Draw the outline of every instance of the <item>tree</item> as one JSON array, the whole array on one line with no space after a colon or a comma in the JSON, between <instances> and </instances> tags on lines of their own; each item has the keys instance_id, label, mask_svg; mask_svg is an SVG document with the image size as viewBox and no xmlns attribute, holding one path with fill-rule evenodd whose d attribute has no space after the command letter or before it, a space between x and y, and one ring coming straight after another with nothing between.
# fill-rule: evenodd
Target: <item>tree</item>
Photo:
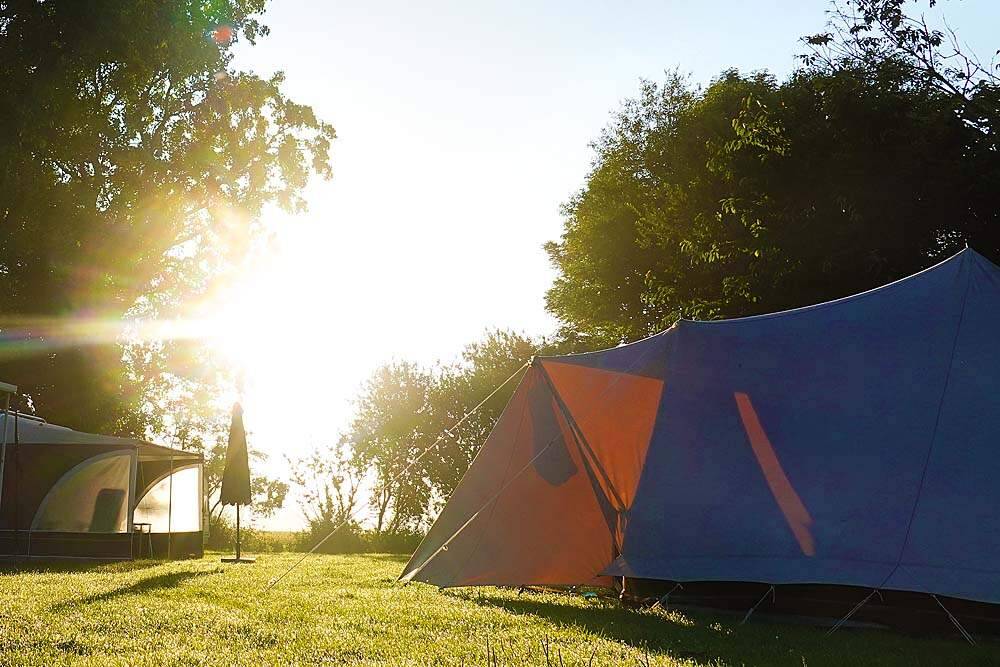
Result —
<instances>
[{"instance_id":1,"label":"tree","mask_svg":"<svg viewBox=\"0 0 1000 667\"><path fill-rule=\"evenodd\" d=\"M644 81L641 96L627 102L595 144L596 157L584 187L565 207L562 239L546 246L559 275L547 295L547 305L569 331L603 344L634 340L666 328L680 317L707 319L755 314L811 304L865 290L919 270L969 243L985 254L1000 257L997 219L1000 163L992 137L962 119L963 101L933 85L907 65L890 58L876 63L840 63L837 68L805 67L780 84L765 72L748 76L729 70L702 90L691 86L681 77L670 74L662 85Z\"/></svg>"},{"instance_id":2,"label":"tree","mask_svg":"<svg viewBox=\"0 0 1000 667\"><path fill-rule=\"evenodd\" d=\"M376 370L356 402L356 414L345 442L351 443L353 466L372 480L371 503L376 534L392 534L411 531L426 525L458 484L516 388L517 374L534 355L570 351L572 343L565 341L534 340L509 331L489 331L483 339L467 346L457 363L426 368L410 362L394 362Z\"/></svg>"},{"instance_id":3,"label":"tree","mask_svg":"<svg viewBox=\"0 0 1000 667\"><path fill-rule=\"evenodd\" d=\"M342 525L354 527L358 524L357 510L360 484L360 473L352 461L350 447L346 438L340 438L335 445L325 448L318 448L305 457L290 462L292 469L291 480L300 487L299 503L305 519L314 533L322 529L333 530Z\"/></svg>"},{"instance_id":4,"label":"tree","mask_svg":"<svg viewBox=\"0 0 1000 667\"><path fill-rule=\"evenodd\" d=\"M0 133L0 306L2 333L21 342L0 356L0 376L21 385L35 408L50 418L80 428L143 436L155 422L162 375L190 364L190 345L133 338L139 349L123 349L123 317L150 319L181 313L187 302L238 271L266 235L258 216L268 204L301 211L301 191L310 175L330 176L329 151L334 129L282 94L282 75L266 79L233 68L230 44L241 39L253 44L268 31L258 20L265 0L86 2L15 0L0 5L0 120L7 131Z\"/></svg>"},{"instance_id":5,"label":"tree","mask_svg":"<svg viewBox=\"0 0 1000 667\"><path fill-rule=\"evenodd\" d=\"M431 494L431 486L426 477L424 465L410 466L416 457L429 446L436 435L430 402L431 388L436 380L434 370L428 371L410 362L393 362L377 370L366 385L358 401L349 437L353 447L353 459L356 466L372 475L371 503L373 509L376 533L394 533L404 529L414 528L422 516Z\"/></svg>"},{"instance_id":6,"label":"tree","mask_svg":"<svg viewBox=\"0 0 1000 667\"><path fill-rule=\"evenodd\" d=\"M544 339L535 340L511 331L487 331L483 338L466 346L459 363L447 367L438 376L430 391L429 400L432 428L435 438L442 437L423 469L433 490L431 501L425 509L426 515L435 514L444 500L448 498L461 480L515 390L519 377L501 387L502 383L536 355L555 353L556 345ZM473 412L477 405L486 400Z\"/></svg>"},{"instance_id":7,"label":"tree","mask_svg":"<svg viewBox=\"0 0 1000 667\"><path fill-rule=\"evenodd\" d=\"M876 64L889 60L902 64L930 85L965 102L964 116L972 122L982 123L984 128L996 127L998 108L997 89L1000 85L1000 66L995 61L984 63L962 43L953 29L944 20L941 26L933 25L924 14L912 16L907 13L907 6L925 5L929 10L938 5L936 0L846 0L835 0L830 14L829 31L804 37L803 41L810 47L810 52L801 58L810 67L821 66L831 71L845 64Z\"/></svg>"}]
</instances>

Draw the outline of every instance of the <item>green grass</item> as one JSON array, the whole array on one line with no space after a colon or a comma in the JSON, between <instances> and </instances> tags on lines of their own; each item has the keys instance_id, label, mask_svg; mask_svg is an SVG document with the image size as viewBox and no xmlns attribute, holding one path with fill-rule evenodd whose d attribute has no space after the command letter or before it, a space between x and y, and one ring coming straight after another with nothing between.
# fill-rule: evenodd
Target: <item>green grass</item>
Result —
<instances>
[{"instance_id":1,"label":"green grass","mask_svg":"<svg viewBox=\"0 0 1000 667\"><path fill-rule=\"evenodd\" d=\"M843 630L828 639L820 628L752 623L740 627L734 617L656 611L632 612L607 602L589 602L579 596L518 593L500 589L462 589L444 592L419 584L403 587L394 583L405 558L386 555L313 556L269 594L262 591L266 583L298 557L297 553L263 555L255 565L221 566L216 555L195 561L56 567L0 573L0 665L306 665L313 664L466 665L546 665L543 646L547 644L550 665L809 665L1000 665L1000 645L968 646L957 641L920 639L875 631Z\"/></svg>"}]
</instances>

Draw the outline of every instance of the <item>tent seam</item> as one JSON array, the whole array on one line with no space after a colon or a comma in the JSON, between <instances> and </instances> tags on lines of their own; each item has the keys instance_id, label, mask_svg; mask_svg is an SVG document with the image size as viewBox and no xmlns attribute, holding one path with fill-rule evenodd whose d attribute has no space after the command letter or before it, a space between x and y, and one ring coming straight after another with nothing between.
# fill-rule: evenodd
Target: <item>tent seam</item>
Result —
<instances>
[{"instance_id":1,"label":"tent seam","mask_svg":"<svg viewBox=\"0 0 1000 667\"><path fill-rule=\"evenodd\" d=\"M540 364L541 372L563 415L572 431L583 459L589 461L595 470L599 471L603 480L607 485L613 497L608 499L620 507L615 508L620 512L626 510L627 506L607 472L601 464L577 421L561 396L543 364Z\"/></svg>"},{"instance_id":2,"label":"tent seam","mask_svg":"<svg viewBox=\"0 0 1000 667\"><path fill-rule=\"evenodd\" d=\"M946 376L935 418L934 426L913 505L900 551L895 564L879 587L883 587L895 574L902 563L905 552L908 545L913 525L918 509L937 437L942 412L947 395L954 364L955 355L957 351L957 346L964 321L968 296L972 284L973 268L971 262L967 262L968 273L959 317L955 333Z\"/></svg>"}]
</instances>

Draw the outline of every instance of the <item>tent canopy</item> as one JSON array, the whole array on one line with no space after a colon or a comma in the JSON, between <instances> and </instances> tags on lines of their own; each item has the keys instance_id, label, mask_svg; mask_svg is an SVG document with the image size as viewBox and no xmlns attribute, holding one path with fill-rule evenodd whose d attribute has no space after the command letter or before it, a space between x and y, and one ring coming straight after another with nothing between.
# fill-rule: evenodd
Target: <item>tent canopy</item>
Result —
<instances>
[{"instance_id":1,"label":"tent canopy","mask_svg":"<svg viewBox=\"0 0 1000 667\"><path fill-rule=\"evenodd\" d=\"M442 586L602 584L621 576L679 581L839 584L940 594L996 604L1000 597L1000 269L968 249L923 272L869 292L810 307L761 316L712 322L681 321L662 334L611 350L535 360L458 488L401 576Z\"/></svg>"},{"instance_id":2,"label":"tent canopy","mask_svg":"<svg viewBox=\"0 0 1000 667\"><path fill-rule=\"evenodd\" d=\"M88 433L49 423L42 419L29 415L17 414L16 421L14 413L10 411L6 426L6 444L12 444L15 440L15 420L17 442L24 445L94 445L115 447L138 448L140 460L167 460L172 459L179 464L185 462L200 462L204 459L199 453L165 447L137 439ZM5 423L2 411L0 411L0 433Z\"/></svg>"}]
</instances>

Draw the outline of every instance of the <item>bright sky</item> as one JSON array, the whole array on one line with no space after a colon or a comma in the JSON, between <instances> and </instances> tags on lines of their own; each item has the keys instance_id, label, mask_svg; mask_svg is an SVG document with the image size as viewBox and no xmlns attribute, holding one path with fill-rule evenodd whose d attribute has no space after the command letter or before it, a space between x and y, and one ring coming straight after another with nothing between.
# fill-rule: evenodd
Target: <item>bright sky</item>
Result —
<instances>
[{"instance_id":1,"label":"bright sky","mask_svg":"<svg viewBox=\"0 0 1000 667\"><path fill-rule=\"evenodd\" d=\"M541 245L560 236L560 204L581 186L592 157L589 145L622 99L636 94L640 78L661 79L664 69L678 68L704 83L727 67L787 74L795 65L799 36L823 30L828 0L670 0L606 3L561 1L545 3L483 2L328 2L280 0L263 17L273 32L254 48L239 47L237 66L266 75L282 69L290 98L310 105L337 129L333 181L312 184L307 192L310 212L293 220L271 219L280 231L280 251L249 280L238 305L252 326L235 344L247 359L246 417L252 445L269 453L275 474L284 474L283 456L299 456L315 445L333 442L350 417L350 401L375 366L392 359L451 360L489 327L506 327L532 334L550 333L555 323L544 311L543 295L554 276ZM989 0L944 3L950 23L973 45L994 45L993 28L1000 25L1000 3ZM302 524L294 498L268 527L298 527Z\"/></svg>"}]
</instances>

